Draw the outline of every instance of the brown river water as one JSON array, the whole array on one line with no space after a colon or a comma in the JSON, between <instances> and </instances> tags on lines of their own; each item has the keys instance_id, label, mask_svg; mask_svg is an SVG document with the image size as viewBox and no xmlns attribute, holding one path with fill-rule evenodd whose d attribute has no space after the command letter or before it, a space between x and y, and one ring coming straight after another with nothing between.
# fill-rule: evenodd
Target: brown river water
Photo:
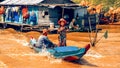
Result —
<instances>
[{"instance_id":1,"label":"brown river water","mask_svg":"<svg viewBox=\"0 0 120 68\"><path fill-rule=\"evenodd\" d=\"M91 47L87 54L82 57L79 62L71 62L65 61L61 59L54 59L54 58L49 56L48 53L35 53L33 49L31 49L28 45L30 37L31 36L35 37L37 39L41 33L33 31L24 33L22 32L18 32L10 28L11 29L0 30L0 68L120 68L120 25L104 25L99 27L104 29L98 33L98 37L97 39L101 38L101 37L107 29L108 31L108 37L107 39L103 38L97 43L95 47ZM83 47L88 44L90 43L89 40L89 35L88 33L80 32L73 32L67 34L67 44L68 46L75 45L73 46ZM59 36L56 34L49 34L48 36L50 40L57 44L58 42L57 37ZM94 34L93 35L94 37Z\"/></svg>"}]
</instances>

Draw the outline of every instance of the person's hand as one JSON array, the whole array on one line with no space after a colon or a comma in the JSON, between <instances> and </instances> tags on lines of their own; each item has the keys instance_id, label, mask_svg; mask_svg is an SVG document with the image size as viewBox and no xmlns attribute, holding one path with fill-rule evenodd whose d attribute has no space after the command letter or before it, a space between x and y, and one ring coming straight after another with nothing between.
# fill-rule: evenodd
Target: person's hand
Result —
<instances>
[{"instance_id":1,"label":"person's hand","mask_svg":"<svg viewBox=\"0 0 120 68\"><path fill-rule=\"evenodd\" d=\"M77 26L74 28L79 29L79 27Z\"/></svg>"},{"instance_id":2,"label":"person's hand","mask_svg":"<svg viewBox=\"0 0 120 68\"><path fill-rule=\"evenodd\" d=\"M58 29L58 32L60 32L60 29Z\"/></svg>"},{"instance_id":3,"label":"person's hand","mask_svg":"<svg viewBox=\"0 0 120 68\"><path fill-rule=\"evenodd\" d=\"M69 32L71 30L67 29L66 31Z\"/></svg>"},{"instance_id":4,"label":"person's hand","mask_svg":"<svg viewBox=\"0 0 120 68\"><path fill-rule=\"evenodd\" d=\"M54 43L54 47L58 47L58 45Z\"/></svg>"}]
</instances>

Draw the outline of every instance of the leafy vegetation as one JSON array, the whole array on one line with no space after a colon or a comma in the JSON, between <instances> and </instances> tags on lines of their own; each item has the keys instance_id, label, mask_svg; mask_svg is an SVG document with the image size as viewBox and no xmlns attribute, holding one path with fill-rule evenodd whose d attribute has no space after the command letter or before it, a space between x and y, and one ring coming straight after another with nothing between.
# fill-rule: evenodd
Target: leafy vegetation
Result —
<instances>
[{"instance_id":1,"label":"leafy vegetation","mask_svg":"<svg viewBox=\"0 0 120 68\"><path fill-rule=\"evenodd\" d=\"M103 4L103 9L107 9L106 10L111 7L116 8L120 7L120 0L72 0L75 2L79 4L82 2L80 1L87 1L93 5L96 5Z\"/></svg>"}]
</instances>

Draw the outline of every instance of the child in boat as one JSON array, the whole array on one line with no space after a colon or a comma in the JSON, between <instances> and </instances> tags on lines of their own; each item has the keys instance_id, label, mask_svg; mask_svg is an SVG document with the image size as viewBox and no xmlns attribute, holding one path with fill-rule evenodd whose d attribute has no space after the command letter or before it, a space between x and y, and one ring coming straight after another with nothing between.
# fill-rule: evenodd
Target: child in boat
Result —
<instances>
[{"instance_id":1,"label":"child in boat","mask_svg":"<svg viewBox=\"0 0 120 68\"><path fill-rule=\"evenodd\" d=\"M61 46L66 46L66 33L67 29L65 25L67 24L65 23L67 23L65 19L61 18L58 22L58 23L60 27L58 29L59 37L58 35L59 43L58 45Z\"/></svg>"}]
</instances>

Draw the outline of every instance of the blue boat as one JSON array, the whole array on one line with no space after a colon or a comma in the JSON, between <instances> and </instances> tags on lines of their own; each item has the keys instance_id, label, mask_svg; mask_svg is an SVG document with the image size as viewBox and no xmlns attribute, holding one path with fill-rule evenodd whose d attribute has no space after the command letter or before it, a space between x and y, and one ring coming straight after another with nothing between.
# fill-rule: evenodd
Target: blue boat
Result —
<instances>
[{"instance_id":1,"label":"blue boat","mask_svg":"<svg viewBox=\"0 0 120 68\"><path fill-rule=\"evenodd\" d=\"M86 45L85 47L81 48L74 46L70 46L58 47L52 48L48 48L47 51L56 58L60 58L64 59L73 60L79 59L84 55L85 55L88 50L89 50L90 46L90 44ZM33 49L37 52L41 52L42 49L34 47Z\"/></svg>"}]
</instances>

